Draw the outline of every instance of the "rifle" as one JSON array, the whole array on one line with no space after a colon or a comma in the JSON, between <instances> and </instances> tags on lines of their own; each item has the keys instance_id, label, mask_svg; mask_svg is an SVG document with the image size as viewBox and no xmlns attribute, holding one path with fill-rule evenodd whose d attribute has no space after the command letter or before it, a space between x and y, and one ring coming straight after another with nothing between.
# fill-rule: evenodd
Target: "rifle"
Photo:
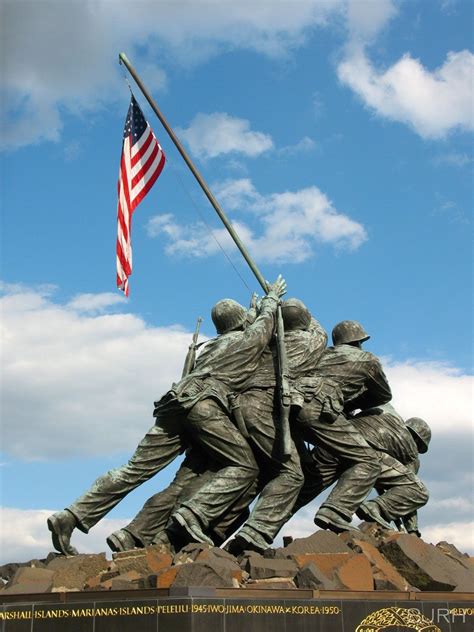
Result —
<instances>
[{"instance_id":1,"label":"rifle","mask_svg":"<svg viewBox=\"0 0 474 632\"><path fill-rule=\"evenodd\" d=\"M196 326L195 331L192 337L192 341L189 346L184 365L182 374L182 378L186 376L193 370L195 362L197 341L199 334L200 326L203 319L200 317L198 317Z\"/></svg>"},{"instance_id":2,"label":"rifle","mask_svg":"<svg viewBox=\"0 0 474 632\"><path fill-rule=\"evenodd\" d=\"M279 399L280 413L279 417L280 427L280 456L282 461L287 460L291 454L291 448L292 442L289 423L289 418L291 402L291 397L289 381L289 374L288 359L284 339L284 325L280 303L277 309L277 323L276 338L278 353L278 378Z\"/></svg>"}]
</instances>

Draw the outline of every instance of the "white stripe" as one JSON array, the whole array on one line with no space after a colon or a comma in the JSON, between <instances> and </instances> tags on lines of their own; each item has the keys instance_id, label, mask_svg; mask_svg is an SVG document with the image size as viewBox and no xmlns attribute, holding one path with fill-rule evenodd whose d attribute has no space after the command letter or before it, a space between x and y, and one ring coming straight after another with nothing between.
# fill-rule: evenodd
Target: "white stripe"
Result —
<instances>
[{"instance_id":1,"label":"white stripe","mask_svg":"<svg viewBox=\"0 0 474 632\"><path fill-rule=\"evenodd\" d=\"M119 198L123 213L124 222L129 234L130 234L129 226L130 224L130 214L126 200L122 184L120 188Z\"/></svg>"},{"instance_id":2,"label":"white stripe","mask_svg":"<svg viewBox=\"0 0 474 632\"><path fill-rule=\"evenodd\" d=\"M159 151L154 161L148 170L143 178L141 178L131 193L131 203L146 185L147 183L154 174L158 167L163 155L162 151Z\"/></svg>"},{"instance_id":3,"label":"white stripe","mask_svg":"<svg viewBox=\"0 0 474 632\"><path fill-rule=\"evenodd\" d=\"M125 277L125 273L122 267L121 262L117 254L116 258L117 276L123 281Z\"/></svg>"},{"instance_id":4,"label":"white stripe","mask_svg":"<svg viewBox=\"0 0 474 632\"><path fill-rule=\"evenodd\" d=\"M127 240L121 226L120 221L118 221L118 225L117 238L122 248L124 255L125 259L131 263L131 241L129 221L129 217L128 213L125 213L124 222L127 228L128 233L129 237Z\"/></svg>"},{"instance_id":5,"label":"white stripe","mask_svg":"<svg viewBox=\"0 0 474 632\"><path fill-rule=\"evenodd\" d=\"M132 147L131 154L133 158L141 149L147 140L149 135L151 134L154 136L153 132L150 127L148 123L147 122L147 126L141 137L132 145Z\"/></svg>"},{"instance_id":6,"label":"white stripe","mask_svg":"<svg viewBox=\"0 0 474 632\"><path fill-rule=\"evenodd\" d=\"M125 240L125 238L121 230L119 229L117 237L117 239L122 249L123 254L126 261L129 262L131 268L132 258L131 244Z\"/></svg>"},{"instance_id":7,"label":"white stripe","mask_svg":"<svg viewBox=\"0 0 474 632\"><path fill-rule=\"evenodd\" d=\"M147 150L140 160L136 163L134 167L132 167L131 177L133 178L143 167L146 163L147 160L152 153L155 149L158 144L156 140L151 142Z\"/></svg>"},{"instance_id":8,"label":"white stripe","mask_svg":"<svg viewBox=\"0 0 474 632\"><path fill-rule=\"evenodd\" d=\"M131 184L130 186L131 180L130 175L131 171L130 156L130 143L129 138L126 138L124 144L123 150L123 154L125 165L125 171L126 185L130 193ZM128 231L130 239L130 210L128 206L124 192L124 188L122 178L120 178L120 186L119 197L121 206L123 211L124 221Z\"/></svg>"},{"instance_id":9,"label":"white stripe","mask_svg":"<svg viewBox=\"0 0 474 632\"><path fill-rule=\"evenodd\" d=\"M125 170L127 181L129 191L131 187L131 174L132 170L131 163L131 147L129 138L127 137L125 140L123 150L123 154L125 162Z\"/></svg>"}]
</instances>

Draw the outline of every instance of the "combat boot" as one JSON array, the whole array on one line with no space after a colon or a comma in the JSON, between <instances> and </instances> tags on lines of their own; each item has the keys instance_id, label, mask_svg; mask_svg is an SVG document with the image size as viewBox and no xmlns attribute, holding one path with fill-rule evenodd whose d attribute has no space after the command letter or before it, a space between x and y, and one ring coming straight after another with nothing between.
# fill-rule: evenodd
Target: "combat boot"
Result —
<instances>
[{"instance_id":1,"label":"combat boot","mask_svg":"<svg viewBox=\"0 0 474 632\"><path fill-rule=\"evenodd\" d=\"M51 531L53 545L56 550L65 555L77 555L78 551L69 543L74 529L77 525L75 516L68 510L66 508L65 510L57 512L50 516L47 520L48 529Z\"/></svg>"},{"instance_id":2,"label":"combat boot","mask_svg":"<svg viewBox=\"0 0 474 632\"><path fill-rule=\"evenodd\" d=\"M392 525L382 516L381 511L377 503L373 501L369 501L363 503L356 512L356 515L360 518L368 522L375 522L384 528L388 530L393 530Z\"/></svg>"},{"instance_id":3,"label":"combat boot","mask_svg":"<svg viewBox=\"0 0 474 632\"><path fill-rule=\"evenodd\" d=\"M341 533L345 531L358 531L358 529L352 525L350 521L343 517L335 511L327 507L321 507L317 513L314 519L315 524L323 529L330 530L336 533Z\"/></svg>"},{"instance_id":4,"label":"combat boot","mask_svg":"<svg viewBox=\"0 0 474 632\"><path fill-rule=\"evenodd\" d=\"M138 544L135 539L130 532L124 529L119 530L114 532L107 537L106 541L110 549L115 552L120 552L130 550L138 547Z\"/></svg>"},{"instance_id":5,"label":"combat boot","mask_svg":"<svg viewBox=\"0 0 474 632\"><path fill-rule=\"evenodd\" d=\"M175 526L179 528L180 527L185 530L190 537L192 542L197 542L206 543L213 547L214 543L203 531L201 526L198 520L192 512L184 507L182 507L175 512L171 517L171 523L172 531ZM167 528L168 534L171 530Z\"/></svg>"},{"instance_id":6,"label":"combat boot","mask_svg":"<svg viewBox=\"0 0 474 632\"><path fill-rule=\"evenodd\" d=\"M243 554L244 551L254 551L263 554L264 551L268 549L268 543L261 538L253 536L246 532L241 531L231 540L225 545L224 550L237 557Z\"/></svg>"}]
</instances>

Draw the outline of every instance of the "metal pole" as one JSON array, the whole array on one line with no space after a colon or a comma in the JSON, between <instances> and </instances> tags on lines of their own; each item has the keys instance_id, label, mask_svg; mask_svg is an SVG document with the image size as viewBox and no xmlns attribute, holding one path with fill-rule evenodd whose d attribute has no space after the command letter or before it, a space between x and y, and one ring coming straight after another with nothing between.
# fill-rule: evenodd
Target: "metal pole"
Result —
<instances>
[{"instance_id":1,"label":"metal pole","mask_svg":"<svg viewBox=\"0 0 474 632\"><path fill-rule=\"evenodd\" d=\"M262 288L266 293L268 289L267 283L262 275L222 209L199 172L194 165L172 129L169 125L152 97L149 93L126 56L122 51L119 55L119 61L124 64L150 105L193 174L223 223L227 229L236 245L254 274Z\"/></svg>"},{"instance_id":2,"label":"metal pole","mask_svg":"<svg viewBox=\"0 0 474 632\"><path fill-rule=\"evenodd\" d=\"M150 94L146 88L125 54L122 51L119 55L119 61L124 64L150 105L188 166L223 223L264 291L268 292L268 285L261 273L215 198L199 172L194 165ZM287 376L282 374L280 378L281 422L281 455L283 459L289 458L291 451L291 438L288 419L290 406ZM286 366L286 352L284 338L284 332L281 308L277 308L277 319L280 335L277 336L277 345L280 368L280 373Z\"/></svg>"}]
</instances>

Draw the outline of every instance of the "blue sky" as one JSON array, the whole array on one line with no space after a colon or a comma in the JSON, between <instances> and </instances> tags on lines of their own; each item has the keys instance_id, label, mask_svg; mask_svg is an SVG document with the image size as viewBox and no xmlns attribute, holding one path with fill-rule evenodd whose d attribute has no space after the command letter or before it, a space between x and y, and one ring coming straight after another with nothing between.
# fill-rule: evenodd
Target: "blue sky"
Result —
<instances>
[{"instance_id":1,"label":"blue sky","mask_svg":"<svg viewBox=\"0 0 474 632\"><path fill-rule=\"evenodd\" d=\"M128 301L115 290L116 189L122 132L130 95L117 56L124 49L267 277L286 276L290 295L302 298L329 332L340 319L359 319L372 336L366 347L383 358L399 410L406 416L423 416L432 424L435 438L421 470L433 496L421 516L422 529L431 541L449 539L472 551L468 525L473 521L471 416L472 398L472 146L473 106L472 3L453 0L411 2L346 0L263 3L182 1L175 3L4 3L2 24L4 109L2 124L2 316L4 333L2 371L2 502L4 513L3 561L44 555L50 547L43 517L68 504L104 470L124 462L150 424L152 403L179 375L196 317L204 316L203 334L213 335L209 312L213 302L227 295L245 303L258 285L222 230L217 217L138 89L134 92L168 157L160 180L135 212L132 237L134 262ZM167 484L175 465L129 496L89 537L78 541L84 550L103 550L106 532L133 516L149 494ZM294 520L282 533L311 533L313 506Z\"/></svg>"}]
</instances>

